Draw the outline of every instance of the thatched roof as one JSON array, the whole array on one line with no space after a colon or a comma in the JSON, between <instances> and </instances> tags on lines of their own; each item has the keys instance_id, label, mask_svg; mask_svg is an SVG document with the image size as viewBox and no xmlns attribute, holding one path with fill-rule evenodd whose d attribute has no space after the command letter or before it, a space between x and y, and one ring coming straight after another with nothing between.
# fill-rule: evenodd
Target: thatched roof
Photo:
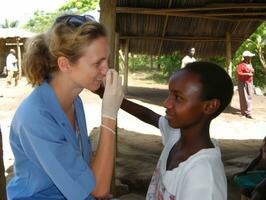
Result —
<instances>
[{"instance_id":1,"label":"thatched roof","mask_svg":"<svg viewBox=\"0 0 266 200\"><path fill-rule=\"evenodd\" d=\"M15 37L22 38L28 38L34 36L34 33L21 29L17 28L0 28L0 39L11 38L17 38Z\"/></svg>"},{"instance_id":2,"label":"thatched roof","mask_svg":"<svg viewBox=\"0 0 266 200\"><path fill-rule=\"evenodd\" d=\"M226 48L226 32L230 33L232 40L232 54L236 51L242 42L248 38L266 18L266 4L265 0L233 0L229 1L225 0L133 0L117 0L116 11L116 30L120 35L120 39L129 39L129 52L140 54L151 54L155 55L164 54L169 54L175 51L179 51L184 54L190 47L195 47L197 52L197 56L225 56Z\"/></svg>"}]
</instances>

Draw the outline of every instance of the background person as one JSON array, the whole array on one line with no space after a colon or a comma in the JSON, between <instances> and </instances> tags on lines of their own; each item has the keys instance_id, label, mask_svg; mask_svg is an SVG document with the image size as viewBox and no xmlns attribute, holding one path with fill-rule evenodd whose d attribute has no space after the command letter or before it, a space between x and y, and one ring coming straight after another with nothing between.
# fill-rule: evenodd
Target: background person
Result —
<instances>
[{"instance_id":1,"label":"background person","mask_svg":"<svg viewBox=\"0 0 266 200\"><path fill-rule=\"evenodd\" d=\"M11 85L12 84L12 80L14 77L15 81L15 86L17 86L18 81L19 77L18 66L16 55L16 51L14 49L10 49L9 53L6 58L6 65L7 73L6 82L7 86Z\"/></svg>"},{"instance_id":2,"label":"background person","mask_svg":"<svg viewBox=\"0 0 266 200\"><path fill-rule=\"evenodd\" d=\"M108 70L108 62L109 50L106 32L103 26L93 20L90 16L70 15L65 15L58 18L47 33L41 34L28 41L23 61L24 71L30 83L36 87L32 92L21 104L15 114L10 127L10 143L15 158L14 167L14 176L7 185L8 200L23 199L39 200L48 199L91 200L104 197L109 193L113 169L115 132L117 113L123 98L121 80L115 70ZM96 155L92 159L92 151L87 131L85 114L82 101L79 95L84 88L93 91L98 89L106 75L106 90L103 95L102 108L100 139Z\"/></svg>"},{"instance_id":3,"label":"background person","mask_svg":"<svg viewBox=\"0 0 266 200\"><path fill-rule=\"evenodd\" d=\"M244 59L237 65L237 72L238 88L240 107L241 115L244 117L253 119L253 117L251 113L252 111L252 107L254 90L253 81L254 69L252 66L251 60L256 55L248 51L244 51L242 55Z\"/></svg>"},{"instance_id":4,"label":"background person","mask_svg":"<svg viewBox=\"0 0 266 200\"><path fill-rule=\"evenodd\" d=\"M188 55L187 55L182 59L181 68L183 68L189 63L195 62L196 60L194 57L195 52L195 48L190 48L188 52Z\"/></svg>"}]
</instances>

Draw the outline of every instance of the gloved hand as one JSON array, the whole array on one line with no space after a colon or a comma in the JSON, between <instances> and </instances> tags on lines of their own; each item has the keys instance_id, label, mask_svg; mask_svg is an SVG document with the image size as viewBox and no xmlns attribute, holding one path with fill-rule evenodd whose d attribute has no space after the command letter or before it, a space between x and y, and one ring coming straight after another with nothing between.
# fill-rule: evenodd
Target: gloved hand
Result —
<instances>
[{"instance_id":1,"label":"gloved hand","mask_svg":"<svg viewBox=\"0 0 266 200\"><path fill-rule=\"evenodd\" d=\"M124 95L121 83L122 82L121 79L118 74L114 69L109 69L106 75L106 81L105 90L103 95L102 106L102 117L106 117L111 119L116 120L117 116L117 113L119 109L121 104L124 97Z\"/></svg>"}]
</instances>

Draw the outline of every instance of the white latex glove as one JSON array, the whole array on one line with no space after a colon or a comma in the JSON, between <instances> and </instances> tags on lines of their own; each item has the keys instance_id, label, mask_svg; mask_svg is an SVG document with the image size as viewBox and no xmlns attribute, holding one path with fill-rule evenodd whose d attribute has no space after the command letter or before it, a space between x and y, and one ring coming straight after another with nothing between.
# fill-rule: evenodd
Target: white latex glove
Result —
<instances>
[{"instance_id":1,"label":"white latex glove","mask_svg":"<svg viewBox=\"0 0 266 200\"><path fill-rule=\"evenodd\" d=\"M118 74L114 69L109 69L106 75L106 79L105 90L103 95L102 106L102 117L106 117L111 119L116 120L117 116L117 113L119 109L121 104L124 97L124 95L121 82L122 82L121 79Z\"/></svg>"}]
</instances>

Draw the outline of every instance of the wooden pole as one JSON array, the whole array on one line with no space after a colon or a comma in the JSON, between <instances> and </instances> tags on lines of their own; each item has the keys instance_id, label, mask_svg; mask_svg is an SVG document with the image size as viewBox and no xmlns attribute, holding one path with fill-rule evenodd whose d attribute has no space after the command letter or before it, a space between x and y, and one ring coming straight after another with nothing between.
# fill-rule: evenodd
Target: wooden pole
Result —
<instances>
[{"instance_id":1,"label":"wooden pole","mask_svg":"<svg viewBox=\"0 0 266 200\"><path fill-rule=\"evenodd\" d=\"M115 61L114 65L114 69L118 72L119 72L119 52L120 44L119 37L119 33L116 33L115 36L115 57L114 61Z\"/></svg>"},{"instance_id":2,"label":"wooden pole","mask_svg":"<svg viewBox=\"0 0 266 200\"><path fill-rule=\"evenodd\" d=\"M7 199L6 194L6 184L5 171L3 159L3 148L1 127L0 128L0 200L5 200Z\"/></svg>"},{"instance_id":3,"label":"wooden pole","mask_svg":"<svg viewBox=\"0 0 266 200\"><path fill-rule=\"evenodd\" d=\"M132 72L135 72L135 61L134 54L131 52L132 66Z\"/></svg>"},{"instance_id":4,"label":"wooden pole","mask_svg":"<svg viewBox=\"0 0 266 200\"><path fill-rule=\"evenodd\" d=\"M124 51L125 60L124 65L125 63L124 76L124 83L123 85L124 89L124 93L127 94L128 90L128 62L129 46L129 40L126 40Z\"/></svg>"},{"instance_id":5,"label":"wooden pole","mask_svg":"<svg viewBox=\"0 0 266 200\"><path fill-rule=\"evenodd\" d=\"M21 57L21 51L20 42L20 38L18 38L20 37L16 38L17 51L18 61L18 65L19 75L19 79L21 79L22 75L22 71L21 62L22 58Z\"/></svg>"},{"instance_id":6,"label":"wooden pole","mask_svg":"<svg viewBox=\"0 0 266 200\"><path fill-rule=\"evenodd\" d=\"M115 34L116 16L116 0L100 0L100 23L104 25L107 31L109 43L110 52L109 61L109 68L116 68L114 67L115 61Z\"/></svg>"},{"instance_id":7,"label":"wooden pole","mask_svg":"<svg viewBox=\"0 0 266 200\"><path fill-rule=\"evenodd\" d=\"M153 70L153 55L150 55L150 69Z\"/></svg>"},{"instance_id":8,"label":"wooden pole","mask_svg":"<svg viewBox=\"0 0 266 200\"><path fill-rule=\"evenodd\" d=\"M115 58L115 36L116 16L116 0L100 0L100 23L104 25L106 29L108 37L110 54L109 57L109 68L115 68L116 59ZM115 152L114 165L112 181L111 186L111 192L115 197L117 194L115 181L116 175L116 161L118 144L119 143L115 142ZM115 141L118 141L118 137L117 126L116 124L116 136Z\"/></svg>"},{"instance_id":9,"label":"wooden pole","mask_svg":"<svg viewBox=\"0 0 266 200\"><path fill-rule=\"evenodd\" d=\"M232 57L231 42L231 34L230 32L226 32L226 63L227 71L230 77L232 77L232 59L231 61Z\"/></svg>"}]
</instances>

